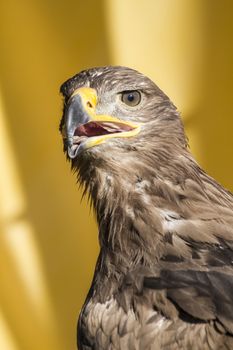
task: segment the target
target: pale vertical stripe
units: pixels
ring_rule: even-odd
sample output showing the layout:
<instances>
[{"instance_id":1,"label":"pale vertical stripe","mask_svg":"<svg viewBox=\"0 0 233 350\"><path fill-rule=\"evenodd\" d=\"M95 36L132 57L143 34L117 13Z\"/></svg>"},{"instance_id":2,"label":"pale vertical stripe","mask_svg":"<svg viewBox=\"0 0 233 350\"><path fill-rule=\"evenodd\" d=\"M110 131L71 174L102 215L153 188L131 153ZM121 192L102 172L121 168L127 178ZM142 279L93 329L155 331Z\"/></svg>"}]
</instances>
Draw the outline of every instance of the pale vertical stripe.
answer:
<instances>
[{"instance_id":1,"label":"pale vertical stripe","mask_svg":"<svg viewBox=\"0 0 233 350\"><path fill-rule=\"evenodd\" d=\"M3 315L0 309L0 349L3 350L20 350L16 345L13 339L12 331L9 328L7 324Z\"/></svg>"},{"instance_id":2,"label":"pale vertical stripe","mask_svg":"<svg viewBox=\"0 0 233 350\"><path fill-rule=\"evenodd\" d=\"M33 238L34 233L29 221L22 221L21 216L25 214L26 206L25 200L22 189L20 185L20 180L18 171L12 148L11 149L10 140L5 122L2 102L0 99L0 186L0 211L3 230L2 237L6 242L10 253L21 278L31 299L41 306L42 302L46 295L43 278L42 276L41 265L36 245Z\"/></svg>"},{"instance_id":3,"label":"pale vertical stripe","mask_svg":"<svg viewBox=\"0 0 233 350\"><path fill-rule=\"evenodd\" d=\"M0 243L3 249L6 249L8 255L17 273L18 283L12 285L12 291L18 288L22 291L23 290L28 299L27 307L32 310L32 318L44 329L45 333L49 333L49 338L40 339L43 344L49 344L58 349L60 349L59 335L55 316L44 276L43 265L36 242L34 230L30 222L26 217L26 202L20 182L20 176L7 130L6 121L2 103L0 99L0 194L0 219L2 231L0 238ZM12 334L6 333L3 327L3 335L4 331L8 340ZM4 293L4 283L1 287L3 295ZM9 295L9 304L11 301L11 296ZM0 334L2 333L2 329L0 329ZM0 349L6 349L0 346ZM0 326L4 326L3 322ZM31 318L28 318L29 323Z\"/></svg>"},{"instance_id":4,"label":"pale vertical stripe","mask_svg":"<svg viewBox=\"0 0 233 350\"><path fill-rule=\"evenodd\" d=\"M2 217L4 221L11 220L25 211L26 206L25 201L19 179L18 175L18 171L15 160L13 155L13 151L10 145L9 136L7 132L7 127L4 116L5 115L3 105L1 94L0 95L0 194L0 217Z\"/></svg>"},{"instance_id":5,"label":"pale vertical stripe","mask_svg":"<svg viewBox=\"0 0 233 350\"><path fill-rule=\"evenodd\" d=\"M36 313L38 318L44 323L48 324L52 322L51 307L48 297L45 281L43 275L43 271L37 246L34 238L35 234L32 227L28 221L24 220L18 221L6 225L3 233L3 237L5 245L8 249L18 275L25 287L25 291L28 295L29 301L33 304L35 313Z\"/></svg>"}]
</instances>

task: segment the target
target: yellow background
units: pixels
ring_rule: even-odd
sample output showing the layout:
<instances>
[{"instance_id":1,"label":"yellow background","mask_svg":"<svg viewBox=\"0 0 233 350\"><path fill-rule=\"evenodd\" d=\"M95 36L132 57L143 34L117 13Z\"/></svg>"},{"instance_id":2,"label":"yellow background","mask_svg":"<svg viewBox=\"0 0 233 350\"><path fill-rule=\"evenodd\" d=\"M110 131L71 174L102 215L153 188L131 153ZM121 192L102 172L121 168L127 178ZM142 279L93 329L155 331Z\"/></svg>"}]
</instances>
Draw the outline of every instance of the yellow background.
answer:
<instances>
[{"instance_id":1,"label":"yellow background","mask_svg":"<svg viewBox=\"0 0 233 350\"><path fill-rule=\"evenodd\" d=\"M171 98L182 113L192 150L199 162L208 172L229 189L233 189L232 166L233 139L232 135L233 59L233 2L225 0L107 0L103 1L79 0L60 1L56 0L8 0L1 3L1 19L0 142L0 344L0 350L74 350L76 346L76 320L89 286L98 250L96 225L85 201L80 204L81 194L62 152L62 142L58 129L62 105L58 91L61 83L75 73L87 67L111 64L120 64L135 68L150 76Z\"/></svg>"}]
</instances>

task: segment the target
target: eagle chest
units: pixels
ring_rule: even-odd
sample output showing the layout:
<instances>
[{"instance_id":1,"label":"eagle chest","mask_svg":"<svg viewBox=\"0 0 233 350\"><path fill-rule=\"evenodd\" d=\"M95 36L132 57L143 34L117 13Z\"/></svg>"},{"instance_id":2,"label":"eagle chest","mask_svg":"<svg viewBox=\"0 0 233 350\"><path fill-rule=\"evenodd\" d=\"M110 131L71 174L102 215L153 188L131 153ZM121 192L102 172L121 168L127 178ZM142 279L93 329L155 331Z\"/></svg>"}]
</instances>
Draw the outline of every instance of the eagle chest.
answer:
<instances>
[{"instance_id":1,"label":"eagle chest","mask_svg":"<svg viewBox=\"0 0 233 350\"><path fill-rule=\"evenodd\" d=\"M146 310L138 315L132 307L127 311L122 308L115 299L112 298L104 303L94 302L91 299L84 308L80 316L78 334L81 345L80 350L95 349L117 349L121 350L126 349L132 350L157 349L162 349L156 339L163 330L164 326L167 327L170 322L160 315L154 310ZM85 342L82 338L88 339L88 345L82 347ZM156 342L158 343L156 347Z\"/></svg>"},{"instance_id":2,"label":"eagle chest","mask_svg":"<svg viewBox=\"0 0 233 350\"><path fill-rule=\"evenodd\" d=\"M214 328L207 324L196 323L188 324L179 319L173 320L165 318L153 308L149 309L148 306L141 305L125 310L119 305L116 299L112 298L103 303L95 302L91 299L84 307L80 315L78 331L79 350L177 350L205 350L230 349L221 336Z\"/></svg>"}]
</instances>

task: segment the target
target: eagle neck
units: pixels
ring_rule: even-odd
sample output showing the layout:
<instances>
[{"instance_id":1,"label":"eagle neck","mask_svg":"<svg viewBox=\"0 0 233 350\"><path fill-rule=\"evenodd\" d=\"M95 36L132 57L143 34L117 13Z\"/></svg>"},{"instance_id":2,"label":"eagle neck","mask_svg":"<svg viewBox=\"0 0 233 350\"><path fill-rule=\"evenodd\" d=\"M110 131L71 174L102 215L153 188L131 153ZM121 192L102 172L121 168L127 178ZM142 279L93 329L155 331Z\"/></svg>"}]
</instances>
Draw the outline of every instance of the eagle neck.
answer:
<instances>
[{"instance_id":1,"label":"eagle neck","mask_svg":"<svg viewBox=\"0 0 233 350\"><path fill-rule=\"evenodd\" d=\"M164 167L153 166L140 162L132 168L120 165L117 173L111 170L113 168L106 168L95 167L94 181L89 183L89 189L96 214L99 228L99 238L100 246L107 252L111 252L111 255L118 254L123 254L125 261L130 264L134 261L136 265L139 261L148 262L151 260L159 259L163 251L162 247L164 238L163 227L163 218L161 211L165 205L175 197L173 189L169 188L167 184L168 180L163 178L164 177L160 170ZM173 173L169 169L168 174Z\"/></svg>"},{"instance_id":2,"label":"eagle neck","mask_svg":"<svg viewBox=\"0 0 233 350\"><path fill-rule=\"evenodd\" d=\"M94 159L90 163L88 176L82 177L85 181L86 187L90 194L96 214L99 228L99 235L100 247L113 255L119 255L123 254L126 264L136 264L140 261L149 262L160 258L163 253L164 237L164 211L171 210L182 215L182 210L180 204L185 196L184 185L187 178L194 179L198 186L202 187L201 179L199 178L197 165L188 152L183 149L179 149L175 152L168 149L162 149L161 154L157 151L140 154L138 149L136 153L131 152L127 153L127 157L122 155L112 156L98 163Z\"/></svg>"}]
</instances>

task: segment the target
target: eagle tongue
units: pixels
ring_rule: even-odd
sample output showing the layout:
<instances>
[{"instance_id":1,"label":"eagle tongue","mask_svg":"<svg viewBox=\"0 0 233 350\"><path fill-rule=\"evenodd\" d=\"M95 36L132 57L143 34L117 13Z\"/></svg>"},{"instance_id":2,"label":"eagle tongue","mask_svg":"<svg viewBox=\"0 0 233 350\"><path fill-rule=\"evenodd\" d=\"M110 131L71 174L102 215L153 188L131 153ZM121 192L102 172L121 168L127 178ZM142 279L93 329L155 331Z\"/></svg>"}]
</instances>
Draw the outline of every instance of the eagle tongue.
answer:
<instances>
[{"instance_id":1,"label":"eagle tongue","mask_svg":"<svg viewBox=\"0 0 233 350\"><path fill-rule=\"evenodd\" d=\"M80 125L75 131L74 136L84 136L88 137L104 135L115 132L120 132L121 130L118 126L111 123L107 123L101 122L103 123L97 122L88 122L88 123Z\"/></svg>"},{"instance_id":2,"label":"eagle tongue","mask_svg":"<svg viewBox=\"0 0 233 350\"><path fill-rule=\"evenodd\" d=\"M79 126L75 131L75 136L86 136L88 137L102 135L106 134L106 130L100 125L94 122L90 122Z\"/></svg>"}]
</instances>

